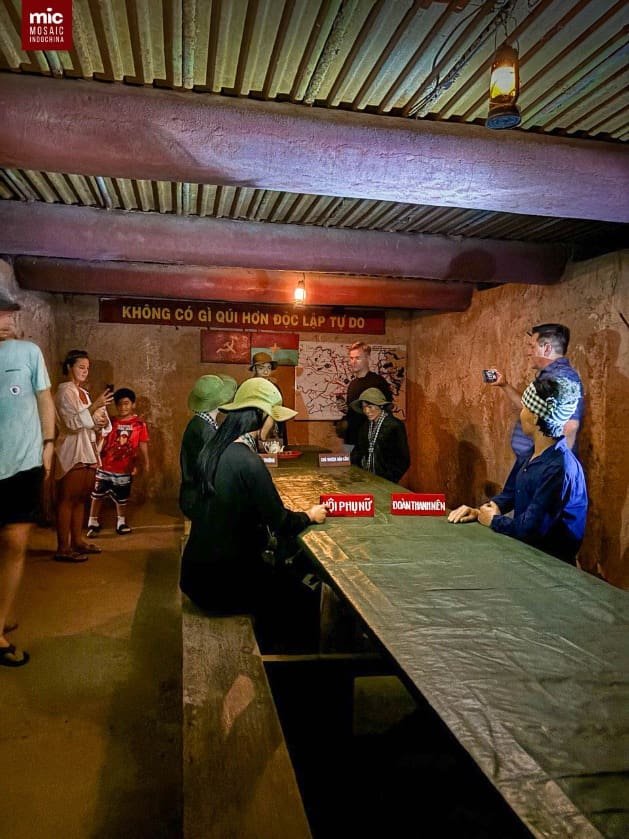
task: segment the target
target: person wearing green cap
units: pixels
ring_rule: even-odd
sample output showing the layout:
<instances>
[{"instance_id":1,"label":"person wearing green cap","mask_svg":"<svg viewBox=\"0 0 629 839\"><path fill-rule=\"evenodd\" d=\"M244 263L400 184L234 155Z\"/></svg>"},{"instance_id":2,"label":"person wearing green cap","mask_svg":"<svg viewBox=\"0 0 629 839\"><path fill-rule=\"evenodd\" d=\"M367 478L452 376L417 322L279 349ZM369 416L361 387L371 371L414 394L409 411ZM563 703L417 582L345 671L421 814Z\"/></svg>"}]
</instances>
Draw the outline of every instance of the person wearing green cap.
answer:
<instances>
[{"instance_id":1,"label":"person wearing green cap","mask_svg":"<svg viewBox=\"0 0 629 839\"><path fill-rule=\"evenodd\" d=\"M284 507L267 468L257 453L257 440L263 441L275 422L291 419L297 413L283 406L280 393L273 384L263 378L251 378L240 385L232 401L218 406L226 416L214 436L205 443L197 461L194 477L199 486L199 504L195 507L190 535L183 554L180 581L181 590L200 607L213 613L252 614L256 620L256 634L262 649L269 640L283 614L297 614L300 597L312 600L312 592L299 584L281 568L273 565L268 548L271 536L276 539L280 549L310 524L325 522L326 508L316 503L308 511L296 512ZM310 613L316 611L318 601Z\"/></svg>"},{"instance_id":2,"label":"person wearing green cap","mask_svg":"<svg viewBox=\"0 0 629 839\"><path fill-rule=\"evenodd\" d=\"M390 413L391 402L379 388L371 387L360 393L360 398L353 401L350 406L354 412L362 414L368 420L359 428L357 442L350 455L352 463L395 483L397 483L411 465L406 430L404 424Z\"/></svg>"},{"instance_id":3,"label":"person wearing green cap","mask_svg":"<svg viewBox=\"0 0 629 839\"><path fill-rule=\"evenodd\" d=\"M179 506L186 517L193 519L199 499L198 484L194 477L199 455L204 446L214 435L218 429L217 417L219 405L231 401L237 388L237 381L228 375L204 375L197 380L188 397L188 408L194 415L186 427L182 440L180 454L181 482L179 498Z\"/></svg>"},{"instance_id":4,"label":"person wearing green cap","mask_svg":"<svg viewBox=\"0 0 629 839\"><path fill-rule=\"evenodd\" d=\"M282 396L283 402L283 395L281 390L275 379L272 375L277 368L277 364L269 353L262 351L253 355L249 369L253 374L254 378L263 378L275 385ZM281 438L281 444L284 448L288 448L288 436L286 423L276 423L269 437L277 441L278 445Z\"/></svg>"}]
</instances>

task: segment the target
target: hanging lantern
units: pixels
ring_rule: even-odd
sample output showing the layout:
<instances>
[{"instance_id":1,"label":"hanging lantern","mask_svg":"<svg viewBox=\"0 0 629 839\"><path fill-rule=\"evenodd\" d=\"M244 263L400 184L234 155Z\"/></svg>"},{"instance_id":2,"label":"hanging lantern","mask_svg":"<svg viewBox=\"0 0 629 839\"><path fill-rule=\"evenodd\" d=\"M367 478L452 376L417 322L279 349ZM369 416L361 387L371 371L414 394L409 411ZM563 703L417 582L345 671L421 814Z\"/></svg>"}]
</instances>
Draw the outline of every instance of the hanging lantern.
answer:
<instances>
[{"instance_id":1,"label":"hanging lantern","mask_svg":"<svg viewBox=\"0 0 629 839\"><path fill-rule=\"evenodd\" d=\"M519 92L519 63L517 50L505 43L499 48L494 57L491 70L489 112L486 122L486 127L494 129L503 129L516 127L522 121L516 102Z\"/></svg>"},{"instance_id":2,"label":"hanging lantern","mask_svg":"<svg viewBox=\"0 0 629 839\"><path fill-rule=\"evenodd\" d=\"M302 277L298 282L294 290L294 306L302 306L305 304L306 296L306 291L304 279Z\"/></svg>"}]
</instances>

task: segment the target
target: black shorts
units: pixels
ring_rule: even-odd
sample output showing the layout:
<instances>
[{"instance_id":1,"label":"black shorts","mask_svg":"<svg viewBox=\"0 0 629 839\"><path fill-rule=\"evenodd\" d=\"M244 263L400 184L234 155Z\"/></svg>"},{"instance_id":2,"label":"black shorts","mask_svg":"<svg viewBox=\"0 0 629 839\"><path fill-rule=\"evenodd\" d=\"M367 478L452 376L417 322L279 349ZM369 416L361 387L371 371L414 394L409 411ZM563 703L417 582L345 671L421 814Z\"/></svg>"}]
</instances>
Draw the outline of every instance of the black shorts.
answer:
<instances>
[{"instance_id":1,"label":"black shorts","mask_svg":"<svg viewBox=\"0 0 629 839\"><path fill-rule=\"evenodd\" d=\"M115 502L121 506L126 505L130 496L132 480L132 476L130 475L111 473L97 468L94 490L91 497L95 500L99 500L108 497L112 498Z\"/></svg>"},{"instance_id":2,"label":"black shorts","mask_svg":"<svg viewBox=\"0 0 629 839\"><path fill-rule=\"evenodd\" d=\"M33 523L40 519L41 503L41 491L44 472L43 467L39 466L32 469L20 472L8 478L0 480L0 527L8 524L23 523Z\"/></svg>"}]
</instances>

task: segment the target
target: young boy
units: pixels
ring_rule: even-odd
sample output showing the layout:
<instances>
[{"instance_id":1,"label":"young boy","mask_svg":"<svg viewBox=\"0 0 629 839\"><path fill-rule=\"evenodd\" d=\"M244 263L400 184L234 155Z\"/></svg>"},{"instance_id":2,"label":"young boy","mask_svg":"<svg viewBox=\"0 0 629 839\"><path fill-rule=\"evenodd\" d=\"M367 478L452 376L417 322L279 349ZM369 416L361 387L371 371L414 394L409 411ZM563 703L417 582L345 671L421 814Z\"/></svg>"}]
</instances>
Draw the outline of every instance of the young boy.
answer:
<instances>
[{"instance_id":1,"label":"young boy","mask_svg":"<svg viewBox=\"0 0 629 839\"><path fill-rule=\"evenodd\" d=\"M146 423L136 415L136 396L133 390L126 388L120 388L113 394L117 415L112 421L112 431L106 436L101 452L101 466L97 469L88 524L87 536L91 537L99 533L101 529L98 519L102 501L108 495L115 503L117 514L116 532L120 535L131 533L131 528L126 524L125 510L130 494L133 475L137 472L136 461L139 453L142 467L146 475L149 470L148 444L149 438Z\"/></svg>"}]
</instances>

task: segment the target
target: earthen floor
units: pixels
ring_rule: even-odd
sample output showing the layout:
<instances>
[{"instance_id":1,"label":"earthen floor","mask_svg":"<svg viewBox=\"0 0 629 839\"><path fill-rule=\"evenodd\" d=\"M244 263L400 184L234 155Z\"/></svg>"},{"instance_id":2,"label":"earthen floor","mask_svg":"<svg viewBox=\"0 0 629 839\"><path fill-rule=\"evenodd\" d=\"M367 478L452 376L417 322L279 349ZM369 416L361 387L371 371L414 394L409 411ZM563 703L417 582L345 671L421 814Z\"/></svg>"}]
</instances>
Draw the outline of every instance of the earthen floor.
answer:
<instances>
[{"instance_id":1,"label":"earthen floor","mask_svg":"<svg viewBox=\"0 0 629 839\"><path fill-rule=\"evenodd\" d=\"M177 583L181 517L148 509L134 516L132 535L120 536L105 528L98 541L104 552L77 566L53 562L54 531L38 528L34 532L16 612L20 624L12 638L31 653L31 663L20 669L1 668L2 726L0 732L0 765L3 803L0 812L0 836L15 839L119 839L123 837L179 837L180 833L181 697L181 624Z\"/></svg>"}]
</instances>

